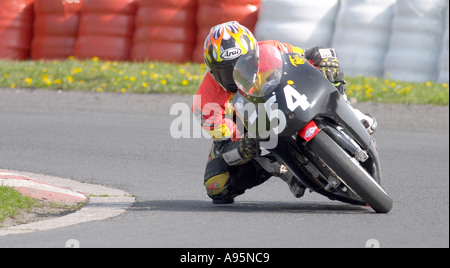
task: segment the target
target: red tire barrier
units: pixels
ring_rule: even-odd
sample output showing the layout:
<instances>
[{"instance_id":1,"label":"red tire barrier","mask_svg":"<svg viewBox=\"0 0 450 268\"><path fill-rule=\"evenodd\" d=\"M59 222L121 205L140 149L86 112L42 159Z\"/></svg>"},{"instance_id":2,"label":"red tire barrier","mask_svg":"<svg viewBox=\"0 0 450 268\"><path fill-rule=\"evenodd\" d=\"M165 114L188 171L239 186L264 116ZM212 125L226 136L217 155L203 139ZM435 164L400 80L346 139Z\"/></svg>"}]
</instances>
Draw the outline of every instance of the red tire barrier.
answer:
<instances>
[{"instance_id":1,"label":"red tire barrier","mask_svg":"<svg viewBox=\"0 0 450 268\"><path fill-rule=\"evenodd\" d=\"M192 60L192 55L196 41L196 12L197 0L142 0L138 2L138 10L136 18L136 31L134 37L134 43L131 55L132 60L142 61L146 60L153 61L159 61L179 63L187 62Z\"/></svg>"},{"instance_id":2,"label":"red tire barrier","mask_svg":"<svg viewBox=\"0 0 450 268\"><path fill-rule=\"evenodd\" d=\"M198 28L197 37L197 43L194 51L193 60L196 62L200 63L204 62L203 57L203 50L205 38L209 34L211 27L221 23L233 20L237 21L248 28L253 31L257 21L258 12L261 0L198 0L197 23Z\"/></svg>"},{"instance_id":3,"label":"red tire barrier","mask_svg":"<svg viewBox=\"0 0 450 268\"><path fill-rule=\"evenodd\" d=\"M34 0L15 0L13 1L0 1L0 59L19 60L23 60L29 58L33 32L33 4Z\"/></svg>"},{"instance_id":4,"label":"red tire barrier","mask_svg":"<svg viewBox=\"0 0 450 268\"><path fill-rule=\"evenodd\" d=\"M65 59L74 54L74 47L77 37L81 11L82 1L74 1L70 2L66 0L35 0L34 8L35 12L34 37L32 44L31 57L33 60L46 59Z\"/></svg>"},{"instance_id":5,"label":"red tire barrier","mask_svg":"<svg viewBox=\"0 0 450 268\"><path fill-rule=\"evenodd\" d=\"M79 59L97 57L104 60L129 60L135 26L135 15L137 8L136 0L84 0L82 8L81 18L78 38L75 44L74 55Z\"/></svg>"}]
</instances>

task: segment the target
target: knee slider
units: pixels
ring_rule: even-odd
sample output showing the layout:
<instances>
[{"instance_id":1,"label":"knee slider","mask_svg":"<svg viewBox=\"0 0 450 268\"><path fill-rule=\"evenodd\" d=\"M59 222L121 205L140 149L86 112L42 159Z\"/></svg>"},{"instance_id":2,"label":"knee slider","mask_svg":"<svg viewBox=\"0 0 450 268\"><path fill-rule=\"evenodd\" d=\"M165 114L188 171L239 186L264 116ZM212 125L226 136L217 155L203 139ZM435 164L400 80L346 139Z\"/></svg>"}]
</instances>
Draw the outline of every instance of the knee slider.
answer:
<instances>
[{"instance_id":1,"label":"knee slider","mask_svg":"<svg viewBox=\"0 0 450 268\"><path fill-rule=\"evenodd\" d=\"M208 196L212 198L220 198L224 196L228 191L227 192L228 185L227 183L230 177L229 171L212 177L205 181L205 187L207 191Z\"/></svg>"}]
</instances>

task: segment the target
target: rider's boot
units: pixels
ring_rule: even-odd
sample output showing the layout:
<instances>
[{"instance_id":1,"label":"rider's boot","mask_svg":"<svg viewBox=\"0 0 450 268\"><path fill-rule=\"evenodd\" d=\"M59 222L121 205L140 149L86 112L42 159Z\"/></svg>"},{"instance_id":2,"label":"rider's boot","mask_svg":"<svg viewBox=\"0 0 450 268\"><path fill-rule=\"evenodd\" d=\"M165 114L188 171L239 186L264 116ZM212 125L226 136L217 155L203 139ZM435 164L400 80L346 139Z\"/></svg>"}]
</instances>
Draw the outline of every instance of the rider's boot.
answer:
<instances>
[{"instance_id":1,"label":"rider's boot","mask_svg":"<svg viewBox=\"0 0 450 268\"><path fill-rule=\"evenodd\" d=\"M271 175L280 178L288 184L289 188L295 197L298 198L303 197L306 187L297 180L284 164L279 164L276 160L265 157L260 157L255 159L259 163L261 167L265 170Z\"/></svg>"},{"instance_id":2,"label":"rider's boot","mask_svg":"<svg viewBox=\"0 0 450 268\"><path fill-rule=\"evenodd\" d=\"M352 106L348 100L347 96L345 93L345 88L342 93L342 90L341 93L343 95L349 106L352 110L361 123L363 124L369 134L372 135L375 131L377 127L377 122L374 116L368 113L363 113L359 110L353 107Z\"/></svg>"},{"instance_id":3,"label":"rider's boot","mask_svg":"<svg viewBox=\"0 0 450 268\"><path fill-rule=\"evenodd\" d=\"M233 204L234 202L234 198L232 197L228 198L222 199L212 199L212 203L217 205L218 204Z\"/></svg>"},{"instance_id":4,"label":"rider's boot","mask_svg":"<svg viewBox=\"0 0 450 268\"><path fill-rule=\"evenodd\" d=\"M354 113L362 124L363 124L369 134L372 135L375 131L377 127L377 122L374 116L368 113L365 114L361 112L361 111L357 109L352 107L348 101L349 106L352 108L352 109Z\"/></svg>"},{"instance_id":5,"label":"rider's boot","mask_svg":"<svg viewBox=\"0 0 450 268\"><path fill-rule=\"evenodd\" d=\"M298 198L302 197L304 195L306 187L296 179L294 178L293 174L289 171L285 165L280 165L279 172L273 175L276 176L280 178L288 184L290 190L295 197Z\"/></svg>"}]
</instances>

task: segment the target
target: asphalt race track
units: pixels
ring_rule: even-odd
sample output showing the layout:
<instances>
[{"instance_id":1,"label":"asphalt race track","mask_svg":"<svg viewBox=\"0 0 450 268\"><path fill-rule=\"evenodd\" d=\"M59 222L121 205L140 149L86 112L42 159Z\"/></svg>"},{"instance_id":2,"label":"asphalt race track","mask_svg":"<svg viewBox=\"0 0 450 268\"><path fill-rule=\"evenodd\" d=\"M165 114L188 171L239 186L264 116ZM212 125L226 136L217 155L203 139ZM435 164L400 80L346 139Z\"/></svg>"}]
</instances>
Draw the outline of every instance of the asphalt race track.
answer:
<instances>
[{"instance_id":1,"label":"asphalt race track","mask_svg":"<svg viewBox=\"0 0 450 268\"><path fill-rule=\"evenodd\" d=\"M0 89L0 168L62 177L123 190L135 196L137 201L128 211L118 217L52 230L0 237L0 247L64 247L69 239L76 239L82 247L223 247L228 248L245 247L268 248L291 247L352 247L363 248L370 239L375 239L381 247L449 247L449 107L445 107L358 103L354 106L377 116L379 127L375 135L378 143L384 175L383 186L394 200L394 209L388 214L379 215L365 207L357 207L329 200L314 193L306 193L302 199L294 198L283 181L275 178L237 198L234 205L214 206L206 195L203 185L203 174L211 140L204 138L172 138L170 124L180 116L169 113L175 103L180 103L177 107L190 106L193 96L165 95L142 95ZM187 115L187 125L196 126Z\"/></svg>"}]
</instances>

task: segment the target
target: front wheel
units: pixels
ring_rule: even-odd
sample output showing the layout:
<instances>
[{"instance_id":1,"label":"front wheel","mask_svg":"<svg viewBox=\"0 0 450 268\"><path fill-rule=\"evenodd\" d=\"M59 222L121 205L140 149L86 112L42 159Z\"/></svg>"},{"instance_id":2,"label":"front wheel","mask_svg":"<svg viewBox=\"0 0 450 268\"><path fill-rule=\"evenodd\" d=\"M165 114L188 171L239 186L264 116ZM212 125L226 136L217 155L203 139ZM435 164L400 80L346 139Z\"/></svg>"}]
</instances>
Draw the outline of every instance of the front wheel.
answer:
<instances>
[{"instance_id":1,"label":"front wheel","mask_svg":"<svg viewBox=\"0 0 450 268\"><path fill-rule=\"evenodd\" d=\"M330 137L324 131L320 131L307 145L314 154L330 169L338 176L343 183L349 187L365 201L371 207L378 213L387 213L393 208L393 201L384 190L360 164L360 163L345 151Z\"/></svg>"}]
</instances>

